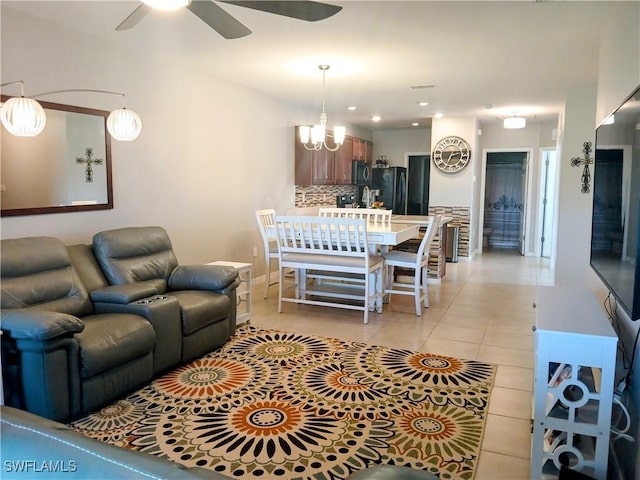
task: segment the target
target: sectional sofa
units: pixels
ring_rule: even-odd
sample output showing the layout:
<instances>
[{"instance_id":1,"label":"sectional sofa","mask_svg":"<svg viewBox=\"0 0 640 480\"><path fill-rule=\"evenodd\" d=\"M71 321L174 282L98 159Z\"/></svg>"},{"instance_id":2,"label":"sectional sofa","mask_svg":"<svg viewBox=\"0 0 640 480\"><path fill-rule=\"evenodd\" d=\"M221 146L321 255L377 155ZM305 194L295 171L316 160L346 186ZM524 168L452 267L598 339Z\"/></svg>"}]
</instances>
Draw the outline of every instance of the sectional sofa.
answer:
<instances>
[{"instance_id":1,"label":"sectional sofa","mask_svg":"<svg viewBox=\"0 0 640 480\"><path fill-rule=\"evenodd\" d=\"M5 403L50 419L64 421L95 410L150 382L156 375L223 345L234 332L236 324L236 289L239 284L238 273L234 268L209 265L179 266L166 230L159 227L134 227L99 232L93 238L92 244L67 246L54 237L31 237L1 240L1 291L2 369Z\"/></svg>"}]
</instances>

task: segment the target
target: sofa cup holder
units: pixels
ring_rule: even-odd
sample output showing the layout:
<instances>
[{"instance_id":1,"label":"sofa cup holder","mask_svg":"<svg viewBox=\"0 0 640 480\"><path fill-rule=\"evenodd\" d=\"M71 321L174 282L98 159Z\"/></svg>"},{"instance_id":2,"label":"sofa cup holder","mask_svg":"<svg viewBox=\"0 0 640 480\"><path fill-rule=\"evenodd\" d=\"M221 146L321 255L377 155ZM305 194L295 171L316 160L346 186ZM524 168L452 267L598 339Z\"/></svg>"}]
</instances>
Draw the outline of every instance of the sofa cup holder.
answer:
<instances>
[{"instance_id":1,"label":"sofa cup holder","mask_svg":"<svg viewBox=\"0 0 640 480\"><path fill-rule=\"evenodd\" d=\"M151 297L137 301L138 304L148 305L156 302L157 301L163 300L168 298L167 296L161 295L156 295L158 296Z\"/></svg>"}]
</instances>

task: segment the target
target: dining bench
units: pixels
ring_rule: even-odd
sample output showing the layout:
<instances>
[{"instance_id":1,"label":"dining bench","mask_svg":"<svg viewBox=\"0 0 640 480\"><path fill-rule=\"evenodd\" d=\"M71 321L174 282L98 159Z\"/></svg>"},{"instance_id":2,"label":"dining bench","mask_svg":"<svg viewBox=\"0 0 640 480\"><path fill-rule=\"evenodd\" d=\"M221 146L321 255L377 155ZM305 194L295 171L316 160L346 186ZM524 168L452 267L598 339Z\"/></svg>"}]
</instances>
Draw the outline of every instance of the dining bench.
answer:
<instances>
[{"instance_id":1,"label":"dining bench","mask_svg":"<svg viewBox=\"0 0 640 480\"><path fill-rule=\"evenodd\" d=\"M363 219L304 216L277 216L275 224L278 243L279 265L279 289L278 312L282 312L282 302L317 305L364 311L364 324L368 323L368 314L374 305L381 311L383 288L383 260L381 256L370 253L367 237L367 221ZM307 271L323 272L326 277L334 274L344 280L341 288L329 288L322 282L308 282ZM283 272L291 268L296 272L294 285L285 285ZM364 285L360 282L349 283L345 274L364 277ZM284 292L295 291L292 295L285 296Z\"/></svg>"}]
</instances>

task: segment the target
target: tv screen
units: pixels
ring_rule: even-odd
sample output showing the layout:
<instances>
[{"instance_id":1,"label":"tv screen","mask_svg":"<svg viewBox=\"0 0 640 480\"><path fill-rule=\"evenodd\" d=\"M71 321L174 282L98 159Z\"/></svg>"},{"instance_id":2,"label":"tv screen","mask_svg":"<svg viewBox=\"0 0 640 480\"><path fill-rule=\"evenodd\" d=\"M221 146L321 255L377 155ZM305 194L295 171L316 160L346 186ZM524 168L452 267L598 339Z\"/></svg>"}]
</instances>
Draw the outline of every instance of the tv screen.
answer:
<instances>
[{"instance_id":1,"label":"tv screen","mask_svg":"<svg viewBox=\"0 0 640 480\"><path fill-rule=\"evenodd\" d=\"M640 320L640 263L638 259L640 251L640 89L639 87L596 131L596 138L593 179L593 200L591 254L591 266L632 320Z\"/></svg>"}]
</instances>

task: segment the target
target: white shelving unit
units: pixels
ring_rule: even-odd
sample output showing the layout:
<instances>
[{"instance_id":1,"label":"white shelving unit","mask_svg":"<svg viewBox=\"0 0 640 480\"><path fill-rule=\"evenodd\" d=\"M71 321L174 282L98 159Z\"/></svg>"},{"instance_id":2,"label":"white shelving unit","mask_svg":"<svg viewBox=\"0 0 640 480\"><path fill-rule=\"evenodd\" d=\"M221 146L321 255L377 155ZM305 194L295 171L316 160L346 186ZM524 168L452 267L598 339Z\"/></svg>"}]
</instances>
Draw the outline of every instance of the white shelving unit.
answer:
<instances>
[{"instance_id":1,"label":"white shelving unit","mask_svg":"<svg viewBox=\"0 0 640 480\"><path fill-rule=\"evenodd\" d=\"M617 345L617 336L602 306L591 292L559 287L538 287L536 306L534 394L533 430L531 464L531 479L558 478L560 466L564 465L597 479L606 479Z\"/></svg>"},{"instance_id":2,"label":"white shelving unit","mask_svg":"<svg viewBox=\"0 0 640 480\"><path fill-rule=\"evenodd\" d=\"M243 322L249 323L251 318L252 308L251 292L252 286L252 263L247 263L227 261L217 261L208 263L209 265L230 266L235 268L239 271L239 275L241 283L236 290L238 305L238 309L236 317L236 324L245 323Z\"/></svg>"}]
</instances>

